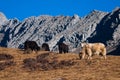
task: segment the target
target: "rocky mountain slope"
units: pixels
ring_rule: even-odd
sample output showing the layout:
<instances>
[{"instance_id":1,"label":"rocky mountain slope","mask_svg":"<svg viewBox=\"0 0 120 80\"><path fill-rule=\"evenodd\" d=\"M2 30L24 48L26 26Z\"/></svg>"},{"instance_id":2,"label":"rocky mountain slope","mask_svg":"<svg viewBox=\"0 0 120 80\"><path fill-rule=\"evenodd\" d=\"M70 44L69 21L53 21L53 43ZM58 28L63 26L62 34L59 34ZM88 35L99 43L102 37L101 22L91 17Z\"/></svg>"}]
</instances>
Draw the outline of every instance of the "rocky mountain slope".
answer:
<instances>
[{"instance_id":1,"label":"rocky mountain slope","mask_svg":"<svg viewBox=\"0 0 120 80\"><path fill-rule=\"evenodd\" d=\"M1 12L0 13L0 25L2 25L6 20L7 22L7 19L5 15Z\"/></svg>"},{"instance_id":2,"label":"rocky mountain slope","mask_svg":"<svg viewBox=\"0 0 120 80\"><path fill-rule=\"evenodd\" d=\"M70 16L64 16L62 15L56 16L42 15L37 17L33 16L25 19L26 20L20 21L16 18L12 19L6 20L0 24L0 45L5 47L20 48L21 48L25 45L23 45L26 40L32 40L37 42L40 47L42 43L46 42L49 44L50 48L50 50L56 51L57 49L57 43L59 42L63 42L70 46L70 51L75 51L79 50L80 46L80 42L86 41L91 42L101 42L105 43L108 49L108 52L111 52L117 49L119 45L119 41L120 37L119 38L120 16L120 8L115 8L112 12L108 13L100 11L94 10L91 12L86 16L82 18L81 19L78 15ZM0 15L0 18L2 21L1 17Z\"/></svg>"}]
</instances>

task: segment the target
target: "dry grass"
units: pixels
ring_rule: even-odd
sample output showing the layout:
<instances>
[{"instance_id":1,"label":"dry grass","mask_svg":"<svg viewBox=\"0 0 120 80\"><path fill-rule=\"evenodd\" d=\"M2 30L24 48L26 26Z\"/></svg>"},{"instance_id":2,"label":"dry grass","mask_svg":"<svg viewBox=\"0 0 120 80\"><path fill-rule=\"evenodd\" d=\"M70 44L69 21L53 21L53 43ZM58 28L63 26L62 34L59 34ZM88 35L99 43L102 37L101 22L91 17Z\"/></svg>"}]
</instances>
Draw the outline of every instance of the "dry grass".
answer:
<instances>
[{"instance_id":1,"label":"dry grass","mask_svg":"<svg viewBox=\"0 0 120 80\"><path fill-rule=\"evenodd\" d=\"M23 67L23 60L27 58L32 58L36 59L36 56L43 54L45 54L49 52L41 51L36 54L36 53L27 54L23 54L23 51L18 49L2 48L0 48L0 54L8 54L14 57L11 61L14 61L14 65L11 65L4 68L6 69L1 70L0 73L0 80L120 80L120 56L113 56L109 55L107 56L107 60L104 60L99 57L93 57L93 60L79 60L79 58L78 54L69 53L67 54L60 54L52 53L52 51L48 57L47 55L47 59L51 61L54 59L58 61L58 62L63 61L67 61L71 60L71 61L75 62L75 64L71 66L66 66L61 68L61 67L56 69L44 70L35 70L33 71L27 70L24 68ZM3 62L8 60L1 60L0 62Z\"/></svg>"}]
</instances>

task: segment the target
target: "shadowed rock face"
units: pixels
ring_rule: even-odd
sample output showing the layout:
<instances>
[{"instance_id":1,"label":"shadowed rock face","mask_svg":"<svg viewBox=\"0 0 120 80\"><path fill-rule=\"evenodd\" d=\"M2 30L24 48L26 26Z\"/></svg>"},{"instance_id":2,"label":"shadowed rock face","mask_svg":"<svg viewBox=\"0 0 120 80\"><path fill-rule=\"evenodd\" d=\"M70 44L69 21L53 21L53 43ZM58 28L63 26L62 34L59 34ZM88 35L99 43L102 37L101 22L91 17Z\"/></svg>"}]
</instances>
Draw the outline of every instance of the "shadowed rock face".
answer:
<instances>
[{"instance_id":1,"label":"shadowed rock face","mask_svg":"<svg viewBox=\"0 0 120 80\"><path fill-rule=\"evenodd\" d=\"M120 42L119 44L120 40L120 8L116 8L113 12L110 13L105 16L104 17L97 26L95 32L96 32L96 36L95 34L92 38L87 39L90 41L88 42L103 42L105 45L106 43L106 45L108 49L107 51L111 54L112 52L112 55L114 51L116 51L117 48L117 53L118 52L120 52L118 50L120 50L119 48ZM120 53L118 53L116 54L120 54ZM114 49L114 50L110 50L113 49Z\"/></svg>"},{"instance_id":2,"label":"shadowed rock face","mask_svg":"<svg viewBox=\"0 0 120 80\"><path fill-rule=\"evenodd\" d=\"M105 43L108 49L112 47L114 47L116 51L116 49L119 44L119 42L118 44L120 38L119 34L120 22L120 8L117 8L112 11L113 12L107 13L103 12L95 10L94 10L86 16L82 18L81 19L78 15L70 16L61 16L63 15L57 16L52 16L44 15L36 17L31 17L27 18L21 22L17 19L11 19L6 22L0 26L0 34L2 34L2 36L0 39L0 45L2 46L16 48L22 48L24 47L23 43L27 40L36 41L39 46L43 45L42 44L47 42L49 44L50 50L54 51L58 51L57 43L62 42L63 42L70 46L69 47L71 51L76 51L77 48L80 48L80 43L81 41L96 42L101 42ZM111 52L110 50L109 52Z\"/></svg>"}]
</instances>

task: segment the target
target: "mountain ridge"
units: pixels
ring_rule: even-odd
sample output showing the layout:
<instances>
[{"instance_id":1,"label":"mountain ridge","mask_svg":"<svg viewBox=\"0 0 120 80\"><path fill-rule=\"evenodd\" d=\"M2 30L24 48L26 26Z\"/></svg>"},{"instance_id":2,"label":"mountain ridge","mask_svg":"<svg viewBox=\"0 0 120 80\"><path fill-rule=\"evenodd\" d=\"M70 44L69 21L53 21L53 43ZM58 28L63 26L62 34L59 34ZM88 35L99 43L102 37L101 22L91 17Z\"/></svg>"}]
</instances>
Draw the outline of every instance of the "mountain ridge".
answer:
<instances>
[{"instance_id":1,"label":"mountain ridge","mask_svg":"<svg viewBox=\"0 0 120 80\"><path fill-rule=\"evenodd\" d=\"M119 35L119 31L120 11L118 6L116 9L109 13L96 10L94 10L84 17L82 18L77 15L70 16L66 16L60 15L56 16L42 15L37 17L33 16L25 19L23 21L19 21L19 20L15 18L7 21L0 26L0 34L4 36L0 37L0 45L6 47L19 48L23 48L25 40L31 40L36 41L39 46L40 46L45 42L49 44L50 48L50 50L55 51L57 51L57 43L59 42L63 42L69 45L70 51L72 52L77 50L77 48L80 48L80 43L85 41L92 42L101 42L105 43L107 47L109 47L108 44L109 42L111 43L116 41L114 40L117 38L118 38L117 40L118 42L120 38L116 37L115 36L117 36ZM113 30L113 31L110 36L108 35L110 34L106 33L110 38L105 41L104 42L105 37L102 37L98 38L94 36L99 36L99 33L101 36L102 31L98 30L102 28L103 32L105 31L110 32L108 31L107 31L110 27L116 31ZM110 41L111 40L112 40L113 36L116 38L111 42ZM108 28L103 29L105 24ZM116 46L120 44L119 43L117 44L116 42ZM115 21L111 21L113 18L114 20ZM115 15L116 15L118 16L115 17ZM99 39L98 41L96 40ZM104 22L101 22L102 21ZM110 21L110 24L109 22ZM108 24L110 25L107 25ZM103 27L100 27L101 26Z\"/></svg>"}]
</instances>

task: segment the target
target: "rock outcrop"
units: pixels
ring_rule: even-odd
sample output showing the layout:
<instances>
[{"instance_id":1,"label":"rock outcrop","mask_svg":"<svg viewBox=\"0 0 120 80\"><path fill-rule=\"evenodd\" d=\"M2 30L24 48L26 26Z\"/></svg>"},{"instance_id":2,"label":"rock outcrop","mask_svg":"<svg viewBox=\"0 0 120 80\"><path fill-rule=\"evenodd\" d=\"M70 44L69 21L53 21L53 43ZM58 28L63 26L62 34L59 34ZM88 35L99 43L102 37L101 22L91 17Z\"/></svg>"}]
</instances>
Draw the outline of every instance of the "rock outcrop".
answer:
<instances>
[{"instance_id":1,"label":"rock outcrop","mask_svg":"<svg viewBox=\"0 0 120 80\"><path fill-rule=\"evenodd\" d=\"M16 19L12 19L8 20L1 25L0 30L0 45L6 47L19 48L23 48L24 45L22 44L27 40L31 40L36 41L39 46L41 46L41 44L45 42L49 44L50 48L50 50L55 51L59 50L58 49L57 44L59 42L63 42L69 45L70 51L75 51L80 49L77 48L80 48L80 42L86 41L91 42L101 42L105 43L108 49L108 52L111 52L117 49L120 44L119 45L120 35L119 37L120 31L120 8L116 8L111 12L109 13L96 10L94 10L91 12L86 16L82 18L81 19L78 15L68 16L64 16L62 15L56 16L42 15L37 17L33 16L25 19L26 20L20 21L15 18ZM4 19L0 18L0 21ZM109 49L112 48L113 50Z\"/></svg>"}]
</instances>

